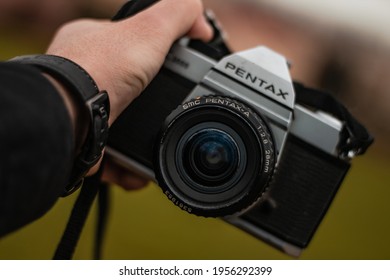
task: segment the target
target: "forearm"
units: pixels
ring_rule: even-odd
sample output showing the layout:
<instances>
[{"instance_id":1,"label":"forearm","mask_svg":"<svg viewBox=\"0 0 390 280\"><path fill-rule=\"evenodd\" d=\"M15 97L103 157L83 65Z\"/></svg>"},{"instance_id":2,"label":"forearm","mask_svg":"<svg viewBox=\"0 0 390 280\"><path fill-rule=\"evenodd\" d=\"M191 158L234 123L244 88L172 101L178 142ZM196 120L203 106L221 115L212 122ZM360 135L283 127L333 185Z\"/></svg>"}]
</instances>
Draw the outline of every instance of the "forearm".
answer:
<instances>
[{"instance_id":1,"label":"forearm","mask_svg":"<svg viewBox=\"0 0 390 280\"><path fill-rule=\"evenodd\" d=\"M58 91L40 72L31 67L12 64L0 64L0 117L1 121L0 130L0 137L1 141L0 150L1 157L0 162L0 236L5 234L38 218L49 210L64 190L72 164L74 153L73 128L68 111Z\"/></svg>"}]
</instances>

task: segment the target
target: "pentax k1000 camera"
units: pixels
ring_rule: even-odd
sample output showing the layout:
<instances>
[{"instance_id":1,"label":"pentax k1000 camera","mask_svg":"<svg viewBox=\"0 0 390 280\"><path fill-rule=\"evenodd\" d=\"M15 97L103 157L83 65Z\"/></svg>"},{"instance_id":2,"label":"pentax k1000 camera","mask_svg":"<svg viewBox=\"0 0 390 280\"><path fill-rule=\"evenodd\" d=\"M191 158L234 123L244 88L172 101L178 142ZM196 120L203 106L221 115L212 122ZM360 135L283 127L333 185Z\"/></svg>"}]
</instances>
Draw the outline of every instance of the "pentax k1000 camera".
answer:
<instances>
[{"instance_id":1,"label":"pentax k1000 camera","mask_svg":"<svg viewBox=\"0 0 390 280\"><path fill-rule=\"evenodd\" d=\"M157 182L163 192L176 206L189 213L206 217L219 217L263 240L291 255L298 255L308 244L331 203L349 168L351 159L354 155L363 153L371 142L371 138L362 126L349 115L345 108L328 96L293 82L289 73L289 65L283 56L264 46L230 54L217 29L214 41L207 44L186 38L181 39L172 47L160 72L142 94L128 107L111 128L107 151L114 159L130 170Z\"/></svg>"}]
</instances>

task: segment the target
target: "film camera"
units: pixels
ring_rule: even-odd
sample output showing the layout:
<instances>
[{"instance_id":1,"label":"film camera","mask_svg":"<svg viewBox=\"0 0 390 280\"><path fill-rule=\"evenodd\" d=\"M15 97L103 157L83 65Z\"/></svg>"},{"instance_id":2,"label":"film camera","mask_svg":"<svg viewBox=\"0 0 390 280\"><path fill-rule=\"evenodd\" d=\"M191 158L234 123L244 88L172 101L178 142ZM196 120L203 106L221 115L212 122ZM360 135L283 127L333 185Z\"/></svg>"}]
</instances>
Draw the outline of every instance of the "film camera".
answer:
<instances>
[{"instance_id":1,"label":"film camera","mask_svg":"<svg viewBox=\"0 0 390 280\"><path fill-rule=\"evenodd\" d=\"M316 95L317 91L305 88L291 81L288 63L283 56L264 46L230 54L217 27L215 39L208 44L184 38L174 44L160 72L148 87L125 111L111 128L107 151L111 156L128 169L150 179L155 180L173 204L190 213L207 217L219 217L265 241L291 255L297 256L308 244L331 203L350 166L349 160L356 154L363 153L367 146L353 132L367 132L343 108L341 114L330 114L337 103L334 99L323 108L318 108L316 104L304 104L298 96L308 96L308 100L324 100L323 96ZM368 133L364 137L367 143L371 141Z\"/></svg>"}]
</instances>

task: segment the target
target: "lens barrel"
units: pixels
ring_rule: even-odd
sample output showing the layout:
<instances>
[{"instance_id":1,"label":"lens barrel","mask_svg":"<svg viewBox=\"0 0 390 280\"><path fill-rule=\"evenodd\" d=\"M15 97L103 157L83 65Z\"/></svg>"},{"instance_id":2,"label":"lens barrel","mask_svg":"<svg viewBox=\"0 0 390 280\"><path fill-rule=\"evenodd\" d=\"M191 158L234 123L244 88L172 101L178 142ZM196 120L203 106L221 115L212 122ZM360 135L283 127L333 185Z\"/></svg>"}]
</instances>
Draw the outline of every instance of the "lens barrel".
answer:
<instances>
[{"instance_id":1,"label":"lens barrel","mask_svg":"<svg viewBox=\"0 0 390 280\"><path fill-rule=\"evenodd\" d=\"M226 97L214 96L208 96L189 101L181 105L169 115L164 124L156 144L155 151L154 168L157 181L164 192L173 203L186 211L197 215L209 217L217 217L230 215L247 208L260 198L264 192L273 173L275 158L272 137L266 124L259 114L254 113L249 107L235 100Z\"/></svg>"}]
</instances>

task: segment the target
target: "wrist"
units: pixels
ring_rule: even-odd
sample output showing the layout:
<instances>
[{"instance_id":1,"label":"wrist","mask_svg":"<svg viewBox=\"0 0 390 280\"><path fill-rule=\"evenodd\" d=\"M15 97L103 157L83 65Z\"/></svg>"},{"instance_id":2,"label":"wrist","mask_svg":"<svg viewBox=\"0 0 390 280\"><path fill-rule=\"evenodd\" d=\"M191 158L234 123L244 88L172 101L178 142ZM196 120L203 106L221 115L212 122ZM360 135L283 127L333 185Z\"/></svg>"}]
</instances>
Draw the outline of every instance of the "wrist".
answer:
<instances>
[{"instance_id":1,"label":"wrist","mask_svg":"<svg viewBox=\"0 0 390 280\"><path fill-rule=\"evenodd\" d=\"M50 75L46 73L42 73L56 89L58 93L61 97L68 112L69 116L73 129L74 153L74 158L78 155L86 139L88 129L89 129L88 117L88 113L85 107L81 106L69 89L65 87L62 83Z\"/></svg>"}]
</instances>

